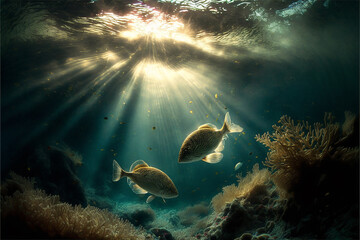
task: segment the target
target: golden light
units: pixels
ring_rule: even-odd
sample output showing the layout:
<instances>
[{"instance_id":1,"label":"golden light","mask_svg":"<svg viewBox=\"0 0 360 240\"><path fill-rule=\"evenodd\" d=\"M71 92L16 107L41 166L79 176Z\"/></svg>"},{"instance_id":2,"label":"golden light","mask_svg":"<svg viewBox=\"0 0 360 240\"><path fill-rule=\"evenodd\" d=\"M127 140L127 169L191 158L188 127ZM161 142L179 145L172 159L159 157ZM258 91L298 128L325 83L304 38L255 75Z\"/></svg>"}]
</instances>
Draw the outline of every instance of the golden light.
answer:
<instances>
[{"instance_id":1,"label":"golden light","mask_svg":"<svg viewBox=\"0 0 360 240\"><path fill-rule=\"evenodd\" d=\"M103 53L101 57L106 60L111 61L115 61L119 59L119 57L114 53L110 51L106 51L108 52Z\"/></svg>"},{"instance_id":2,"label":"golden light","mask_svg":"<svg viewBox=\"0 0 360 240\"><path fill-rule=\"evenodd\" d=\"M134 11L131 13L124 16L123 18L127 20L129 31L120 32L120 36L132 40L141 37L151 37L156 39L160 39L173 38L175 33L179 33L184 30L184 24L180 22L178 18L174 16L170 16L155 10L149 8L149 13L150 17L146 19L142 17L139 13Z\"/></svg>"}]
</instances>

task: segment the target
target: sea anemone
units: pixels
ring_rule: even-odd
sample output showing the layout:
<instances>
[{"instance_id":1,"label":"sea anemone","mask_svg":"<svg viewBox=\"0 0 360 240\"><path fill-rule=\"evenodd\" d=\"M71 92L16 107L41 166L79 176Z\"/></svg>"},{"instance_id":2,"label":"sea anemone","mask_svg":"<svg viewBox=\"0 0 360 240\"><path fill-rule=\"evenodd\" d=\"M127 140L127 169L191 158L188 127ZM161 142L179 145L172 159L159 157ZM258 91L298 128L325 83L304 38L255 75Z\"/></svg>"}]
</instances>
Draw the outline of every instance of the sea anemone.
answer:
<instances>
[{"instance_id":1,"label":"sea anemone","mask_svg":"<svg viewBox=\"0 0 360 240\"><path fill-rule=\"evenodd\" d=\"M136 240L145 238L145 233L141 230L137 229L127 221L123 220L106 210L101 210L95 207L89 206L84 208L79 205L73 206L67 203L61 202L59 196L55 195L54 196L48 195L42 190L34 188L34 182L12 173L11 175L12 179L6 181L1 188L1 201L2 237L29 238L37 237L46 238L90 239L121 239Z\"/></svg>"}]
</instances>

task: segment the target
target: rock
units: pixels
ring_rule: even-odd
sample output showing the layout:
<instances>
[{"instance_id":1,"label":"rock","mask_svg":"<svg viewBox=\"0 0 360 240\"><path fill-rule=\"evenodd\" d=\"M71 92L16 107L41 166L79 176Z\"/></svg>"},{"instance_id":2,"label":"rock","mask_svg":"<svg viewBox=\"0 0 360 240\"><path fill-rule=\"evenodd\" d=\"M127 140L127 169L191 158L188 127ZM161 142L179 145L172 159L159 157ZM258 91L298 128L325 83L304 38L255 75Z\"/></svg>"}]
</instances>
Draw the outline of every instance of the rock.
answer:
<instances>
[{"instance_id":1,"label":"rock","mask_svg":"<svg viewBox=\"0 0 360 240\"><path fill-rule=\"evenodd\" d=\"M252 240L253 237L251 233L246 233L242 234L239 238L234 239L237 240Z\"/></svg>"},{"instance_id":2,"label":"rock","mask_svg":"<svg viewBox=\"0 0 360 240\"><path fill-rule=\"evenodd\" d=\"M171 234L170 232L165 229L154 228L150 230L155 236L159 237L159 240L175 240Z\"/></svg>"},{"instance_id":3,"label":"rock","mask_svg":"<svg viewBox=\"0 0 360 240\"><path fill-rule=\"evenodd\" d=\"M86 208L87 204L87 201L82 184L76 173L76 162L74 161L74 157L81 156L73 151L69 148L65 149L64 148L40 145L35 146L31 145L23 150L21 154L18 157L19 161L14 169L15 172L22 176L34 178L36 183L36 188L42 188L47 194L54 195L59 195L62 202L66 202L75 205L79 204Z\"/></svg>"},{"instance_id":4,"label":"rock","mask_svg":"<svg viewBox=\"0 0 360 240\"><path fill-rule=\"evenodd\" d=\"M233 235L246 229L249 227L249 223L251 223L252 219L251 217L243 206L239 202L235 200L231 205L230 207L229 214L228 214L226 219L225 220L222 224L222 231L224 236L225 234L224 239L225 238L229 237L225 235Z\"/></svg>"},{"instance_id":5,"label":"rock","mask_svg":"<svg viewBox=\"0 0 360 240\"><path fill-rule=\"evenodd\" d=\"M126 219L134 225L136 226L140 226L140 225L146 228L148 223L154 221L155 219L155 212L149 207L145 207L141 205L136 205L136 208L134 205L133 211L127 212L120 214L120 217Z\"/></svg>"},{"instance_id":6,"label":"rock","mask_svg":"<svg viewBox=\"0 0 360 240\"><path fill-rule=\"evenodd\" d=\"M273 221L268 221L265 226L266 232L270 232L274 229L275 225L275 222Z\"/></svg>"},{"instance_id":7,"label":"rock","mask_svg":"<svg viewBox=\"0 0 360 240\"><path fill-rule=\"evenodd\" d=\"M262 235L258 235L257 238L259 240L268 240L271 236L268 234L260 234Z\"/></svg>"},{"instance_id":8,"label":"rock","mask_svg":"<svg viewBox=\"0 0 360 240\"><path fill-rule=\"evenodd\" d=\"M256 229L257 234L261 234L266 232L266 231L265 227L261 227L261 228Z\"/></svg>"}]
</instances>

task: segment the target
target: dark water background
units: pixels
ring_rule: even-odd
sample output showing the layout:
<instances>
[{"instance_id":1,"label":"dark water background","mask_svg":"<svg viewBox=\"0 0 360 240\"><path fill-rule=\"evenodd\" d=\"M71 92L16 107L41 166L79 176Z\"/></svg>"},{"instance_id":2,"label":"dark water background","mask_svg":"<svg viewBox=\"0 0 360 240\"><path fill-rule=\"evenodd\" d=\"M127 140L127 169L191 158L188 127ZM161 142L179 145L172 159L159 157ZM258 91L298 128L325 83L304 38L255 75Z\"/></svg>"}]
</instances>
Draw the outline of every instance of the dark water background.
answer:
<instances>
[{"instance_id":1,"label":"dark water background","mask_svg":"<svg viewBox=\"0 0 360 240\"><path fill-rule=\"evenodd\" d=\"M2 179L13 168L28 168L20 161L27 149L35 149L38 145L52 146L63 142L83 156L83 164L77 171L85 189L95 189L96 194L120 201L144 202L145 198L134 195L125 182L111 183L112 162L115 158L125 170L136 160L140 159L164 171L172 178L180 193L179 198L167 200L167 207L189 205L203 200L208 201L225 186L237 182L236 173L245 174L256 163L262 163L266 156L266 149L254 140L255 134L268 132L283 114L298 120L321 123L325 112L332 112L341 123L346 110L359 114L359 1L329 1L327 8L322 1L316 1L306 9L306 1L280 1L274 0L224 3L215 1L204 10L192 8L191 2L176 3L151 1L143 3L112 1L2 1L1 9L1 167ZM225 143L224 158L218 165L199 162L188 164L177 164L178 151L185 137L199 126L208 122L221 127L226 112L230 113L233 122L243 127L245 134L232 134ZM143 19L152 19L147 6L154 7L165 14L176 17L182 22L191 42L169 38L161 39L146 34L134 39L121 38L119 34L130 29L127 20L120 20L116 17L101 19L102 14L111 12L121 17L132 11L143 14ZM244 164L238 172L234 172L234 165L241 160ZM292 15L281 17L281 12L292 10ZM153 64L148 66L141 65L145 59ZM162 207L163 203L158 200L152 204ZM296 12L297 7L304 10L303 15ZM194 2L199 6L207 2Z\"/></svg>"}]
</instances>

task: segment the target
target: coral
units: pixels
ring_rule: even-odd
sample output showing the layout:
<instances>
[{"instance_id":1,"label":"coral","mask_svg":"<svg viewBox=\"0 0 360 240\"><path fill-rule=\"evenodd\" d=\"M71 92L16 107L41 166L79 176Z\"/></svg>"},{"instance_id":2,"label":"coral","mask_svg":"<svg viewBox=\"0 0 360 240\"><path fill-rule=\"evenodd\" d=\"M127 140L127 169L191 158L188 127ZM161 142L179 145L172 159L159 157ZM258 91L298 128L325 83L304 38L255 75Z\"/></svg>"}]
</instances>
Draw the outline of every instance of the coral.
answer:
<instances>
[{"instance_id":1,"label":"coral","mask_svg":"<svg viewBox=\"0 0 360 240\"><path fill-rule=\"evenodd\" d=\"M268 132L261 135L256 135L255 139L269 148L265 165L271 168L274 172L272 177L274 182L280 190L281 196L287 198L291 197L303 174L305 169L319 166L330 159L335 159L344 161L348 160L352 161L358 157L358 148L352 148L345 146L339 146L340 142L346 142L346 139L353 133L355 117L349 113L346 113L346 120L343 126L343 131L341 136L340 125L337 123L333 123L333 118L331 114L327 113L324 118L324 125L317 123L311 125L307 122L300 122L295 125L294 120L287 116L282 116L279 121L280 126L273 125L274 132L271 134Z\"/></svg>"},{"instance_id":2,"label":"coral","mask_svg":"<svg viewBox=\"0 0 360 240\"><path fill-rule=\"evenodd\" d=\"M278 233L273 233L274 227L276 225L281 221L281 217L285 209L286 204L286 200L280 200L278 195L273 194L274 186L271 184L265 185L266 191L262 192L262 197L257 199L257 201L253 202L243 196L237 198L230 203L226 204L225 208L221 212L217 214L215 218L209 226L205 228L203 234L199 235L199 239L226 240L234 239L239 236L244 238L249 237L254 240L258 237L273 236Z\"/></svg>"},{"instance_id":3,"label":"coral","mask_svg":"<svg viewBox=\"0 0 360 240\"><path fill-rule=\"evenodd\" d=\"M3 186L7 187L15 182L19 186L17 190L10 195L1 195L1 205L2 231L3 237L19 237L21 230L17 228L22 223L29 228L29 234L36 234L53 238L86 239L144 239L145 233L137 229L128 222L121 219L106 210L101 210L97 208L90 206L83 208L79 205L73 206L69 204L60 202L59 196L52 196L48 195L43 191L38 189L34 189L33 182L16 175L12 174L12 179L7 181ZM33 235L21 237L34 237Z\"/></svg>"},{"instance_id":4,"label":"coral","mask_svg":"<svg viewBox=\"0 0 360 240\"><path fill-rule=\"evenodd\" d=\"M257 141L263 143L269 150L265 164L273 169L272 179L276 186L278 191L282 198L287 200L286 207L281 219L288 224L289 237L312 238L325 238L330 233L338 234L342 238L358 238L359 196L359 129L359 118L346 111L343 127L338 123L334 123L331 114L325 114L324 124L316 123L311 125L307 122L300 122L295 125L294 121L286 116L280 117L280 126L274 125L274 132L256 136ZM349 231L339 231L335 221L340 218L344 218L342 224L348 227Z\"/></svg>"},{"instance_id":5,"label":"coral","mask_svg":"<svg viewBox=\"0 0 360 240\"><path fill-rule=\"evenodd\" d=\"M33 189L35 183L34 179L27 179L22 177L18 175L13 172L10 172L9 174L11 178L6 180L6 182L5 183L1 185L1 196L9 196L13 194L17 191L23 192L29 190Z\"/></svg>"},{"instance_id":6,"label":"coral","mask_svg":"<svg viewBox=\"0 0 360 240\"><path fill-rule=\"evenodd\" d=\"M265 145L270 149L265 164L272 169L273 173L266 169L259 170L259 166L255 165L253 171L247 174L244 178L240 178L238 186L234 184L223 188L223 192L218 194L211 200L216 216L206 228L196 236L200 239L224 240L237 239L316 239L332 236L344 239L358 239L359 214L358 210L359 190L358 175L359 177L358 117L346 112L343 128L337 123L333 123L333 118L331 114L325 114L324 124L316 123L312 125L306 122L295 123L291 118L284 116L279 120L280 126L273 125L274 133L255 136L257 140Z\"/></svg>"},{"instance_id":7,"label":"coral","mask_svg":"<svg viewBox=\"0 0 360 240\"><path fill-rule=\"evenodd\" d=\"M266 169L259 170L259 165L255 164L251 173L249 173L242 179L239 175L238 185L236 187L234 184L227 186L223 188L223 192L218 194L214 196L211 202L214 209L217 213L221 212L224 208L227 203L231 203L235 199L240 197L244 197L251 201L254 201L266 191L266 186L270 180L270 172Z\"/></svg>"}]
</instances>

